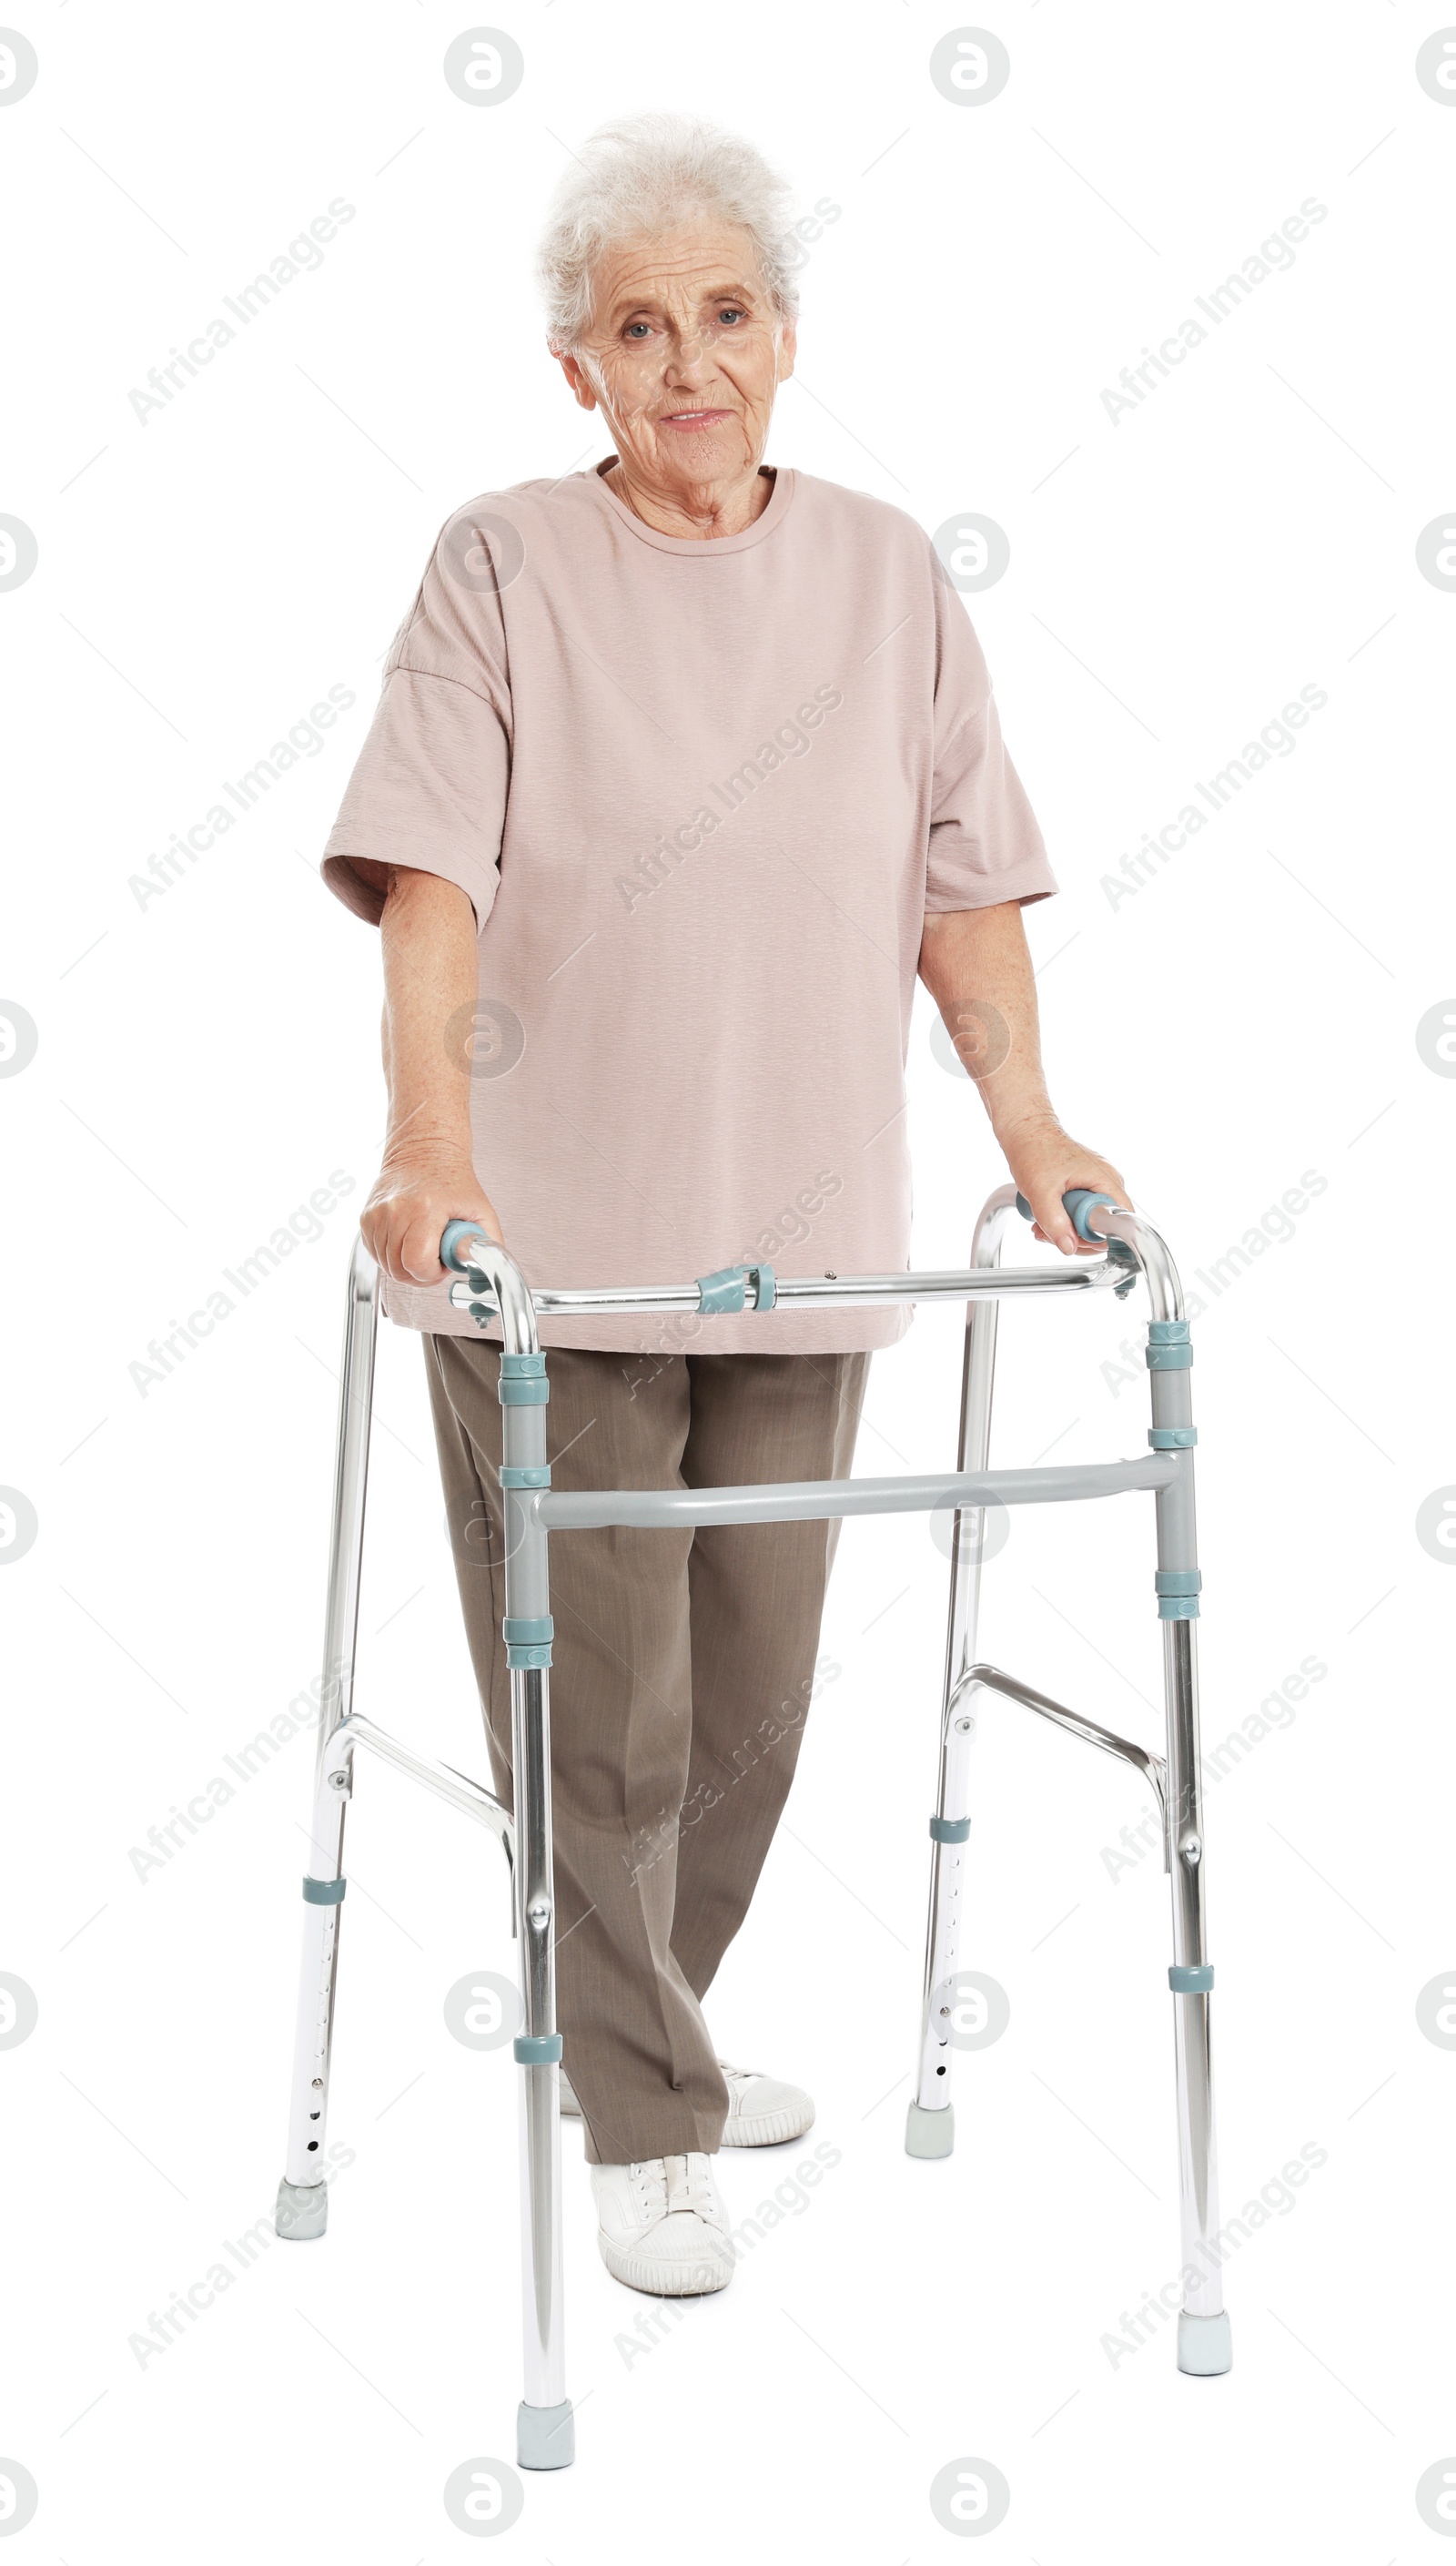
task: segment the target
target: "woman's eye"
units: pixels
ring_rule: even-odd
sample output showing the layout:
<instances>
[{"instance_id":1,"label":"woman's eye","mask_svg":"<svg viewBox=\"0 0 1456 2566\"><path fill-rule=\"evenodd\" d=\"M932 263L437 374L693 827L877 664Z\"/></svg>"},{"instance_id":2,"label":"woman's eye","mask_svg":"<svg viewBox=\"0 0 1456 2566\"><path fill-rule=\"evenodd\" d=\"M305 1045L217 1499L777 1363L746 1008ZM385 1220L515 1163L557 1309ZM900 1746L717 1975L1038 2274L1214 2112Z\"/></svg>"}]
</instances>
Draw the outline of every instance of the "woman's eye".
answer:
<instances>
[{"instance_id":1,"label":"woman's eye","mask_svg":"<svg viewBox=\"0 0 1456 2566\"><path fill-rule=\"evenodd\" d=\"M719 311L718 318L720 322L732 322L745 317L739 307L726 307Z\"/></svg>"},{"instance_id":2,"label":"woman's eye","mask_svg":"<svg viewBox=\"0 0 1456 2566\"><path fill-rule=\"evenodd\" d=\"M649 325L644 322L637 322L627 326L625 335L629 340L638 334L649 335Z\"/></svg>"}]
</instances>

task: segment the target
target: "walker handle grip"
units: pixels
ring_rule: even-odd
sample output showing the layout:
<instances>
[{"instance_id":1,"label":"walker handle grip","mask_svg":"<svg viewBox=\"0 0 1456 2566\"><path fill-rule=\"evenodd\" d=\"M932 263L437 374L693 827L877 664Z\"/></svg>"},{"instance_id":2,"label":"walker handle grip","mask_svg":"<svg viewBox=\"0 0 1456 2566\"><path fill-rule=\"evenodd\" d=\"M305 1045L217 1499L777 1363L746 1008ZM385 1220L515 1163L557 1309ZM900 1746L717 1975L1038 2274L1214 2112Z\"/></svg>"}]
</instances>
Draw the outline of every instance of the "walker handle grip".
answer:
<instances>
[{"instance_id":1,"label":"walker handle grip","mask_svg":"<svg viewBox=\"0 0 1456 2566\"><path fill-rule=\"evenodd\" d=\"M459 1258L458 1251L461 1240L470 1236L487 1237L480 1221L454 1219L447 1224L440 1241L439 1260L449 1273L464 1274L468 1269L468 1260Z\"/></svg>"},{"instance_id":2,"label":"walker handle grip","mask_svg":"<svg viewBox=\"0 0 1456 2566\"><path fill-rule=\"evenodd\" d=\"M1063 1203L1079 1238L1088 1243L1102 1244L1101 1234L1089 1229L1085 1224L1091 1207L1105 1204L1112 1208L1120 1208L1108 1194L1076 1187L1063 1194ZM1019 1191L1016 1196L1016 1207L1024 1219L1031 1221L1035 1216L1031 1205Z\"/></svg>"}]
</instances>

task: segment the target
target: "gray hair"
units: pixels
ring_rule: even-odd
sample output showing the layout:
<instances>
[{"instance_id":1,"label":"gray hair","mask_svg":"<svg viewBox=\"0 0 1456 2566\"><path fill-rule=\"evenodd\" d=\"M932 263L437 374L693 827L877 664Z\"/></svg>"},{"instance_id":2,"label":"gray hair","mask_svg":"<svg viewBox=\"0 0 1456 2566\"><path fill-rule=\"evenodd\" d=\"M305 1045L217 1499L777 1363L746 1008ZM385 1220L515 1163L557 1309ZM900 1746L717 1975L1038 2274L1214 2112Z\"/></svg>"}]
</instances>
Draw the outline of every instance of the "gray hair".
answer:
<instances>
[{"instance_id":1,"label":"gray hair","mask_svg":"<svg viewBox=\"0 0 1456 2566\"><path fill-rule=\"evenodd\" d=\"M605 248L626 237L670 228L704 215L743 227L751 239L762 278L781 317L796 320L799 304L795 273L805 254L790 225L790 185L750 142L698 118L652 111L600 127L581 147L556 190L538 255L537 276L546 301L549 344L558 354L575 351L591 322L593 277Z\"/></svg>"}]
</instances>

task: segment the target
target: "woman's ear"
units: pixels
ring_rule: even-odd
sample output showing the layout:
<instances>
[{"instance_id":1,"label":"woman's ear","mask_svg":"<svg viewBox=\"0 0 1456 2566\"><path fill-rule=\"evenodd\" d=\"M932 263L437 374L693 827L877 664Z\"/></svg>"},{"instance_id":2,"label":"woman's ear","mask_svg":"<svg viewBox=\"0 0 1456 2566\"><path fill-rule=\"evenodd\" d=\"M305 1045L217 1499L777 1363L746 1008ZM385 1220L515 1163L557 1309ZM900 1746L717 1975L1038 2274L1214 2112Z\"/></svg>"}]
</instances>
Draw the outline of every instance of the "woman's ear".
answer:
<instances>
[{"instance_id":1,"label":"woman's ear","mask_svg":"<svg viewBox=\"0 0 1456 2566\"><path fill-rule=\"evenodd\" d=\"M560 365L579 404L590 411L599 406L597 393L579 360L573 355L553 349L550 352Z\"/></svg>"}]
</instances>

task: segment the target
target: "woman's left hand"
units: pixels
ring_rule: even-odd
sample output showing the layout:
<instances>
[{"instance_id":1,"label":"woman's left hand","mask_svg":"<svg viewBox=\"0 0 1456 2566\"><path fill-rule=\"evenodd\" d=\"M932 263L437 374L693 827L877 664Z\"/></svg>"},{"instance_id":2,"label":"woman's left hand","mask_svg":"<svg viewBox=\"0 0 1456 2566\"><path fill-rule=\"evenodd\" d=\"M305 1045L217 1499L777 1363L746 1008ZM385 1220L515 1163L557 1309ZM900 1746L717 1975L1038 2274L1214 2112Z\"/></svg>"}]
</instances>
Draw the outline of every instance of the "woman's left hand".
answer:
<instances>
[{"instance_id":1,"label":"woman's left hand","mask_svg":"<svg viewBox=\"0 0 1456 2566\"><path fill-rule=\"evenodd\" d=\"M1066 1254L1093 1255L1104 1253L1101 1242L1091 1244L1080 1240L1063 1205L1062 1195L1077 1187L1107 1194L1122 1208L1133 1209L1120 1172L1104 1158L1078 1144L1056 1124L1032 1128L1002 1140L1011 1176L1035 1212L1034 1235L1058 1246Z\"/></svg>"}]
</instances>

